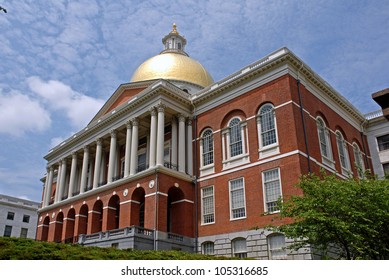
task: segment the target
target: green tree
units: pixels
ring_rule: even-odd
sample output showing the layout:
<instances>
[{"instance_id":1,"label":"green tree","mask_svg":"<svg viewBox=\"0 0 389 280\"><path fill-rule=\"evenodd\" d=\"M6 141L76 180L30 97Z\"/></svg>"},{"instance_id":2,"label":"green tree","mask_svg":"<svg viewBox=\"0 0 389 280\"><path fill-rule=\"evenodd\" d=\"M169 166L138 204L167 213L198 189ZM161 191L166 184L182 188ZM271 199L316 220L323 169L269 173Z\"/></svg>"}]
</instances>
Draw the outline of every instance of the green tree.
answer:
<instances>
[{"instance_id":1,"label":"green tree","mask_svg":"<svg viewBox=\"0 0 389 280\"><path fill-rule=\"evenodd\" d=\"M296 249L309 245L321 251L323 255L328 257L331 250L335 249L339 258L354 259L389 259L389 179L378 180L369 176L363 179L340 179L333 175L322 175L320 177L315 175L303 176L296 187L302 189L304 195L298 196L284 197L283 201L279 201L280 214L279 218L285 223L280 226L272 226L270 229L284 233L288 237L299 240L292 246Z\"/></svg>"}]
</instances>

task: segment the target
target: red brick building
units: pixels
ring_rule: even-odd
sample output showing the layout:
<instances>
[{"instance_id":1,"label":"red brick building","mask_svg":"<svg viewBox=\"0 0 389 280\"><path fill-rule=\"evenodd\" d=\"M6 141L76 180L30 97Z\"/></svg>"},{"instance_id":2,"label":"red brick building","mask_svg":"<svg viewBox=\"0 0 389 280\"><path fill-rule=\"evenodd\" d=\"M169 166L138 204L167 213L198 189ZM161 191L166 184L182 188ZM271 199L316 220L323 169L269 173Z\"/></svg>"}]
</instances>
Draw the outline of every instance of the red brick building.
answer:
<instances>
[{"instance_id":1,"label":"red brick building","mask_svg":"<svg viewBox=\"0 0 389 280\"><path fill-rule=\"evenodd\" d=\"M218 82L214 82L208 72L184 51L186 42L173 25L173 31L163 38L164 51L140 65L129 83L120 85L87 127L51 150L45 157L47 161L47 174L44 179L43 203L39 213L37 239L58 242L77 242L86 246L150 249L176 249L209 254L260 258L312 259L316 256L310 248L298 251L284 250L285 245L293 241L264 229L277 213L275 203L279 197L298 193L294 187L301 175L325 169L330 172L336 172L340 177L363 176L362 171L371 166L364 130L365 118L359 111L287 48L280 49Z\"/></svg>"}]
</instances>

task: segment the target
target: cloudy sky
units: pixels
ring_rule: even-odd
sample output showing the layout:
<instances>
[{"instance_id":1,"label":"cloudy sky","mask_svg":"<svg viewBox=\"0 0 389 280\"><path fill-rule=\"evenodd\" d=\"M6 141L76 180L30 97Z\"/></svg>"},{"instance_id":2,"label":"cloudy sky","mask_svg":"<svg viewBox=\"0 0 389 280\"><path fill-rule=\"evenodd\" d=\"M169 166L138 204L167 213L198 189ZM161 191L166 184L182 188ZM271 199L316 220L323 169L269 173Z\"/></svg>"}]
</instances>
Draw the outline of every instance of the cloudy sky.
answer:
<instances>
[{"instance_id":1,"label":"cloudy sky","mask_svg":"<svg viewBox=\"0 0 389 280\"><path fill-rule=\"evenodd\" d=\"M298 0L188 0L175 1L157 0L151 1L125 0L59 0L53 1L33 0L0 0L0 6L7 8L7 13L0 12L0 193L40 201L42 186L40 179L45 173L45 162L43 158L50 148L84 127L120 84L128 82L135 69L146 59L159 53L163 48L161 40L171 29L172 24L176 22L179 32L187 38L187 53L206 67L216 81L284 46L291 50L362 112L366 113L380 109L371 98L371 93L389 87L389 1L319 0L304 1Z\"/></svg>"}]
</instances>

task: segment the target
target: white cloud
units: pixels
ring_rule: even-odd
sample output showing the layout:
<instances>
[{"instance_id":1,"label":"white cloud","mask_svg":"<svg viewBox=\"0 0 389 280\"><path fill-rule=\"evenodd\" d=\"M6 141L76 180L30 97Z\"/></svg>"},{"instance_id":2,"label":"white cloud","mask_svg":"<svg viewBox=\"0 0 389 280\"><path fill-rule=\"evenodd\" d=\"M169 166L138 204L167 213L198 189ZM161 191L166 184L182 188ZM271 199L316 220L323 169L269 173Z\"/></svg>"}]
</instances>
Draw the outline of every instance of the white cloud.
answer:
<instances>
[{"instance_id":1,"label":"white cloud","mask_svg":"<svg viewBox=\"0 0 389 280\"><path fill-rule=\"evenodd\" d=\"M39 102L26 95L24 95L18 92L14 92L9 94L5 94L0 91L0 133L18 136L23 135L26 131L35 132L35 131L42 132L51 126L51 120L49 112L46 111Z\"/></svg>"},{"instance_id":2,"label":"white cloud","mask_svg":"<svg viewBox=\"0 0 389 280\"><path fill-rule=\"evenodd\" d=\"M77 92L67 85L59 81L51 80L46 82L37 77L29 77L27 81L29 88L41 98L47 104L47 108L51 111L59 111L65 113L65 115L70 121L72 125L75 129L80 129L86 125L103 105L104 104L104 100L91 97Z\"/></svg>"}]
</instances>

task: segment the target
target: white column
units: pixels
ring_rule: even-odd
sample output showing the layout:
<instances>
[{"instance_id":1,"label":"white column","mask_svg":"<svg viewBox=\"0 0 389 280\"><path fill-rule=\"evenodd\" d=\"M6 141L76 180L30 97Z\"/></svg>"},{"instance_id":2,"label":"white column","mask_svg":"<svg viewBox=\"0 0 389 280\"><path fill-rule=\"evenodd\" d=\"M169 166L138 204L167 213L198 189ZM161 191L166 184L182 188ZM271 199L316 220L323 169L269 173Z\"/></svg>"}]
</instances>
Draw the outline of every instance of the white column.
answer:
<instances>
[{"instance_id":1,"label":"white column","mask_svg":"<svg viewBox=\"0 0 389 280\"><path fill-rule=\"evenodd\" d=\"M47 196L48 188L49 171L49 169L47 166L46 170L47 170L45 178L44 190L43 195L42 203L42 207L45 207L46 205Z\"/></svg>"},{"instance_id":2,"label":"white column","mask_svg":"<svg viewBox=\"0 0 389 280\"><path fill-rule=\"evenodd\" d=\"M182 114L178 116L179 120L179 131L178 144L179 148L178 159L178 163L179 171L185 173L186 168L185 163L185 118Z\"/></svg>"},{"instance_id":3,"label":"white column","mask_svg":"<svg viewBox=\"0 0 389 280\"><path fill-rule=\"evenodd\" d=\"M95 159L91 157L88 170L89 170L88 179L87 178L88 183L87 181L87 186L85 190L85 191L89 189L90 189L91 186L93 186L94 173Z\"/></svg>"},{"instance_id":4,"label":"white column","mask_svg":"<svg viewBox=\"0 0 389 280\"><path fill-rule=\"evenodd\" d=\"M172 135L171 140L171 163L173 166L177 166L177 154L178 150L177 139L178 130L177 125L177 120L173 115L171 122Z\"/></svg>"},{"instance_id":5,"label":"white column","mask_svg":"<svg viewBox=\"0 0 389 280\"><path fill-rule=\"evenodd\" d=\"M126 137L125 156L125 162L124 173L124 177L125 177L129 176L130 164L131 147L132 129L132 125L130 121L129 120L126 124L127 130Z\"/></svg>"},{"instance_id":6,"label":"white column","mask_svg":"<svg viewBox=\"0 0 389 280\"><path fill-rule=\"evenodd\" d=\"M99 183L100 175L100 170L102 151L102 141L100 138L96 140L96 154L94 170L93 189L97 188Z\"/></svg>"},{"instance_id":7,"label":"white column","mask_svg":"<svg viewBox=\"0 0 389 280\"><path fill-rule=\"evenodd\" d=\"M187 170L189 175L193 175L193 157L192 134L192 120L190 119L188 120L187 131Z\"/></svg>"},{"instance_id":8,"label":"white column","mask_svg":"<svg viewBox=\"0 0 389 280\"><path fill-rule=\"evenodd\" d=\"M157 140L157 145L156 150L157 148L157 160L156 164L159 165L164 165L164 115L165 107L167 107L163 104L158 105L158 121Z\"/></svg>"},{"instance_id":9,"label":"white column","mask_svg":"<svg viewBox=\"0 0 389 280\"><path fill-rule=\"evenodd\" d=\"M87 183L88 166L89 162L89 148L88 146L84 146L84 149L83 162L81 175L80 190L80 194L84 193L85 189L86 191Z\"/></svg>"},{"instance_id":10,"label":"white column","mask_svg":"<svg viewBox=\"0 0 389 280\"><path fill-rule=\"evenodd\" d=\"M46 182L45 193L43 204L44 206L48 206L50 202L51 193L52 193L53 176L54 170L52 166L51 166L47 169L48 171L46 178Z\"/></svg>"},{"instance_id":11,"label":"white column","mask_svg":"<svg viewBox=\"0 0 389 280\"><path fill-rule=\"evenodd\" d=\"M109 156L109 163L107 181L109 183L113 182L114 173L115 169L116 155L117 135L117 134L116 130L112 130L111 133L110 153Z\"/></svg>"},{"instance_id":12,"label":"white column","mask_svg":"<svg viewBox=\"0 0 389 280\"><path fill-rule=\"evenodd\" d=\"M55 197L54 201L55 203L59 201L59 195L60 181L62 170L61 171L62 167L62 161L59 161L58 166L57 177L56 188Z\"/></svg>"},{"instance_id":13,"label":"white column","mask_svg":"<svg viewBox=\"0 0 389 280\"><path fill-rule=\"evenodd\" d=\"M245 129L245 125L241 125L241 129L242 141L242 153L245 154L246 154L246 145L247 147L246 143L247 145L246 140Z\"/></svg>"},{"instance_id":14,"label":"white column","mask_svg":"<svg viewBox=\"0 0 389 280\"><path fill-rule=\"evenodd\" d=\"M73 192L75 187L76 181L77 162L77 153L73 151L72 156L71 168L69 185L68 198L69 198L73 196Z\"/></svg>"},{"instance_id":15,"label":"white column","mask_svg":"<svg viewBox=\"0 0 389 280\"><path fill-rule=\"evenodd\" d=\"M132 121L133 129L132 133L131 150L130 169L130 175L134 175L136 173L138 162L138 126L139 122L138 118L134 118Z\"/></svg>"},{"instance_id":16,"label":"white column","mask_svg":"<svg viewBox=\"0 0 389 280\"><path fill-rule=\"evenodd\" d=\"M150 149L149 164L150 168L155 166L156 162L156 158L157 138L157 114L155 108L152 108L150 111L151 115L150 130Z\"/></svg>"},{"instance_id":17,"label":"white column","mask_svg":"<svg viewBox=\"0 0 389 280\"><path fill-rule=\"evenodd\" d=\"M66 159L62 159L61 168L61 174L59 187L58 200L59 201L61 201L64 193L65 183L66 181L67 161Z\"/></svg>"}]
</instances>

